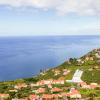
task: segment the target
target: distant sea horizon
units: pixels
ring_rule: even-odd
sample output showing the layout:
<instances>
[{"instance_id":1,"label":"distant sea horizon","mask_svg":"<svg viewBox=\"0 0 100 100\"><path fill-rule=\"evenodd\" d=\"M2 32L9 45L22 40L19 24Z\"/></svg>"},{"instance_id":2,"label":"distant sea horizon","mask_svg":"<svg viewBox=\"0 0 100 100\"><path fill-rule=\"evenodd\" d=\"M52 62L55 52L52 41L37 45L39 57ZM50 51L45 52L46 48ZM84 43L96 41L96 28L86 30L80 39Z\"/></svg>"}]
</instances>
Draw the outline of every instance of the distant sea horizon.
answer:
<instances>
[{"instance_id":1,"label":"distant sea horizon","mask_svg":"<svg viewBox=\"0 0 100 100\"><path fill-rule=\"evenodd\" d=\"M59 35L61 36L13 36L9 37L1 36L0 39L0 81L4 81L13 80L21 78L26 78L31 77L35 75L39 74L40 70L44 70L46 69L55 67L61 64L70 58L78 58L82 56L92 50L96 48L100 48L100 36L98 35L73 35L63 36Z\"/></svg>"}]
</instances>

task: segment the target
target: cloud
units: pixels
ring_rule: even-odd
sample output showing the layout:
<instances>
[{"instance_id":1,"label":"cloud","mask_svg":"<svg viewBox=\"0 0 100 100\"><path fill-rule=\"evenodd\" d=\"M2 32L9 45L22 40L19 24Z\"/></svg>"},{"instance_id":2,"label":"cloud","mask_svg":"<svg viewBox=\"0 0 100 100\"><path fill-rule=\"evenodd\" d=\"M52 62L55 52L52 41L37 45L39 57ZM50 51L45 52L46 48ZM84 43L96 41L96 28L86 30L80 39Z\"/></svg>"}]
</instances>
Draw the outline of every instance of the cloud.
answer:
<instances>
[{"instance_id":1,"label":"cloud","mask_svg":"<svg viewBox=\"0 0 100 100\"><path fill-rule=\"evenodd\" d=\"M80 15L100 15L100 0L0 0L0 5L2 5L18 8L20 8L27 7L25 8L29 7L33 7L34 8L46 10L46 11L50 9L56 11L58 14L63 15L71 13L74 13Z\"/></svg>"}]
</instances>

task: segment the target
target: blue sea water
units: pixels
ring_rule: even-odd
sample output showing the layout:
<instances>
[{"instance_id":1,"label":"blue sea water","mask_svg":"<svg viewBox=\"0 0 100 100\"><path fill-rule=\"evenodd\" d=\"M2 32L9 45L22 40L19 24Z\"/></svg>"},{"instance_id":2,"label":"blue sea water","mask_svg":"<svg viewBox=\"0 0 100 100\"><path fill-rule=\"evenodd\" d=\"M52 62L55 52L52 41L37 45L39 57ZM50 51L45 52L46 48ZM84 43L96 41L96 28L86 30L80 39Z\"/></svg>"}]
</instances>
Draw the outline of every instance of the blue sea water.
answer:
<instances>
[{"instance_id":1,"label":"blue sea water","mask_svg":"<svg viewBox=\"0 0 100 100\"><path fill-rule=\"evenodd\" d=\"M31 76L38 74L41 68L43 70L49 68L54 67L62 63L68 59L72 57L74 57L78 58L83 55L95 48L100 48L100 36L36 36L32 37L0 37L0 81L11 80L19 78L33 77Z\"/></svg>"}]
</instances>

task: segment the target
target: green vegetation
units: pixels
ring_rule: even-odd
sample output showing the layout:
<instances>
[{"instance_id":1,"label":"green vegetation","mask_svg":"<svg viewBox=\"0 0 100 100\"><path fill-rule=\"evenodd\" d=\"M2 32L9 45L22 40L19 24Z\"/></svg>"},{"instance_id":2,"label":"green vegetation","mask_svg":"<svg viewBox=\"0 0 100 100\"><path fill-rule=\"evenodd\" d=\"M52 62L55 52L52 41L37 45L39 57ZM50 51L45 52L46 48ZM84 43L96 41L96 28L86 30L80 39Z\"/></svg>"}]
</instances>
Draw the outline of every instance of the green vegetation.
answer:
<instances>
[{"instance_id":1,"label":"green vegetation","mask_svg":"<svg viewBox=\"0 0 100 100\"><path fill-rule=\"evenodd\" d=\"M96 50L94 50L90 52L86 55L80 58L80 61L82 62L77 62L79 61L75 58L70 58L69 61L66 61L62 64L54 68L52 68L46 71L40 72L42 73L34 77L21 79L15 80L14 81L0 82L0 93L7 93L12 97L8 99L11 100L11 98L23 98L27 97L31 94L36 92L35 91L39 88L41 88L38 86L31 87L29 86L31 83L35 83L34 84L39 81L42 80L49 80L47 79L60 80L58 79L65 80L72 79L73 75L77 69L83 70L82 80L88 83L88 84L93 83L99 83L100 85L100 61L99 61L100 59L97 59L95 55L99 50L100 52L100 49ZM80 89L79 87L79 90L83 97L87 99L88 100L100 100L99 95L100 97L100 88L92 89L94 90ZM63 92L68 92L68 89L71 87L76 87L77 89L77 85L76 84L68 83L64 82L66 83L63 85L54 85L51 87L55 87L63 89ZM27 88L23 88L19 90L17 91L19 92L12 92L8 91L15 88L13 87L18 84L22 84L20 83L24 83L28 85ZM50 88L49 90L48 86L42 86L42 88L45 88L46 90L45 92L46 94L50 93ZM70 71L65 75L64 76L64 71L67 71L65 70ZM40 93L39 95L41 95Z\"/></svg>"}]
</instances>

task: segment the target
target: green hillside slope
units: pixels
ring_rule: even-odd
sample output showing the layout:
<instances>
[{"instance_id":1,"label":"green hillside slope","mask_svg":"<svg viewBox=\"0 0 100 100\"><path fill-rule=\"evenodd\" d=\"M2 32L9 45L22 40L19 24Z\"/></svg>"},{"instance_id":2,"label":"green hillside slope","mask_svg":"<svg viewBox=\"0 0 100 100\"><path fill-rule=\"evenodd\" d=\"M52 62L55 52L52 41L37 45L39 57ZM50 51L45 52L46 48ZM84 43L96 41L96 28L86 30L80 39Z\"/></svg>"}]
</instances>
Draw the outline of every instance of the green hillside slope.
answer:
<instances>
[{"instance_id":1,"label":"green hillside slope","mask_svg":"<svg viewBox=\"0 0 100 100\"><path fill-rule=\"evenodd\" d=\"M74 72L78 69L83 70L82 80L88 82L86 83L95 82L100 83L100 56L99 58L100 54L100 49L94 49L94 50L81 57L80 59L72 58L69 59L69 61L67 61L60 65L55 68L51 69L47 70L49 71L43 72L39 75L38 74L38 78L39 80L44 79L66 79L64 80L71 79L73 76ZM70 71L69 73L64 75L65 71Z\"/></svg>"}]
</instances>

